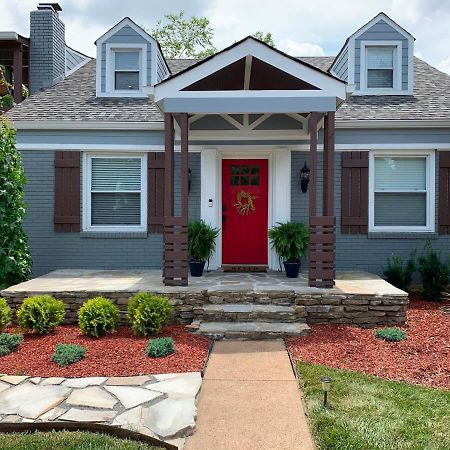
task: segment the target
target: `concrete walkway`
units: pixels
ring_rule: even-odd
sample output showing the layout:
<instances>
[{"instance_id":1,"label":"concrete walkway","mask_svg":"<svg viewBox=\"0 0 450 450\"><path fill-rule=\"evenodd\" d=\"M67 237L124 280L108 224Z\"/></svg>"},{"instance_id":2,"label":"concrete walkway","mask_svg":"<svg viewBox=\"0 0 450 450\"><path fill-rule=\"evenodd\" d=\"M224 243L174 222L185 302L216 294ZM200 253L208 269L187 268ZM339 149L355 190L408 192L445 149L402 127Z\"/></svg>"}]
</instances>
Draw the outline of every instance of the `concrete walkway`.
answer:
<instances>
[{"instance_id":1,"label":"concrete walkway","mask_svg":"<svg viewBox=\"0 0 450 450\"><path fill-rule=\"evenodd\" d=\"M314 446L307 423L296 378L295 379L283 341L222 341L215 343L205 374L199 399L197 427L195 434L187 439L185 450L314 450Z\"/></svg>"}]
</instances>

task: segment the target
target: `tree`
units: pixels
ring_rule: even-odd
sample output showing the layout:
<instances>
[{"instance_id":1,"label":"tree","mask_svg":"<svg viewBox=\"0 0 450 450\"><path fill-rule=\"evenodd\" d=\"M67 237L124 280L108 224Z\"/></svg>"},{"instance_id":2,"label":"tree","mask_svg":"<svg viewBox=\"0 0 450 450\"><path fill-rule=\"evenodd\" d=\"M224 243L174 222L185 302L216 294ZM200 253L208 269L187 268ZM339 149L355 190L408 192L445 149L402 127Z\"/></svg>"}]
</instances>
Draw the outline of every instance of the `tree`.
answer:
<instances>
[{"instance_id":1,"label":"tree","mask_svg":"<svg viewBox=\"0 0 450 450\"><path fill-rule=\"evenodd\" d=\"M22 228L22 221L25 214L24 191L26 180L21 157L15 146L15 130L10 127L6 121L0 119L0 288L4 288L27 279L31 272L31 259L28 248L26 236Z\"/></svg>"},{"instance_id":2,"label":"tree","mask_svg":"<svg viewBox=\"0 0 450 450\"><path fill-rule=\"evenodd\" d=\"M166 58L203 58L213 54L217 51L212 42L214 31L210 25L210 21L205 17L197 17L185 18L184 10L177 14L171 14L165 15L166 23L158 21L156 26L151 32L152 36L158 41Z\"/></svg>"},{"instance_id":3,"label":"tree","mask_svg":"<svg viewBox=\"0 0 450 450\"><path fill-rule=\"evenodd\" d=\"M276 47L274 42L272 33L269 32L265 33L261 31L257 31L251 35L253 37L265 43L270 46L275 48Z\"/></svg>"}]
</instances>

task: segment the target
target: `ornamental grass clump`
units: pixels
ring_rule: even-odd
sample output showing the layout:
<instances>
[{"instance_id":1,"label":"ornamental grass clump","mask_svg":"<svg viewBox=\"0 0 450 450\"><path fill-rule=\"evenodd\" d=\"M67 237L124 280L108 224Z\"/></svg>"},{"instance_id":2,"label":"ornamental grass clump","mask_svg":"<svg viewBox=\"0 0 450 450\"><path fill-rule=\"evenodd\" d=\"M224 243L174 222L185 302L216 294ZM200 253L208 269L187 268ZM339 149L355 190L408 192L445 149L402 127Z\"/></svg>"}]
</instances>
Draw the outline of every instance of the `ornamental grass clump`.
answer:
<instances>
[{"instance_id":1,"label":"ornamental grass clump","mask_svg":"<svg viewBox=\"0 0 450 450\"><path fill-rule=\"evenodd\" d=\"M55 352L52 356L52 361L56 363L62 367L72 364L84 358L86 353L86 349L83 346L75 344L56 344Z\"/></svg>"},{"instance_id":2,"label":"ornamental grass clump","mask_svg":"<svg viewBox=\"0 0 450 450\"><path fill-rule=\"evenodd\" d=\"M158 338L149 340L146 348L145 353L147 356L157 358L167 356L176 352L175 344L173 338L169 337L165 337L163 338Z\"/></svg>"},{"instance_id":3,"label":"ornamental grass clump","mask_svg":"<svg viewBox=\"0 0 450 450\"><path fill-rule=\"evenodd\" d=\"M413 275L416 269L415 256L415 252L412 252L406 264L404 264L402 258L398 255L393 254L392 256L388 257L386 267L383 272L388 282L394 286L404 291L407 291L411 283Z\"/></svg>"},{"instance_id":4,"label":"ornamental grass clump","mask_svg":"<svg viewBox=\"0 0 450 450\"><path fill-rule=\"evenodd\" d=\"M287 222L278 224L269 230L269 238L273 248L277 253L280 259L285 262L294 263L300 262L301 257L305 256L309 245L309 232L307 226L301 222Z\"/></svg>"},{"instance_id":5,"label":"ornamental grass clump","mask_svg":"<svg viewBox=\"0 0 450 450\"><path fill-rule=\"evenodd\" d=\"M0 332L3 332L6 327L11 321L12 316L11 309L4 298L0 298Z\"/></svg>"},{"instance_id":6,"label":"ornamental grass clump","mask_svg":"<svg viewBox=\"0 0 450 450\"><path fill-rule=\"evenodd\" d=\"M101 297L96 297L85 302L78 312L78 319L80 328L83 334L98 338L106 334L106 333L114 331L117 327L119 322L119 309L113 304L111 300Z\"/></svg>"},{"instance_id":7,"label":"ornamental grass clump","mask_svg":"<svg viewBox=\"0 0 450 450\"><path fill-rule=\"evenodd\" d=\"M131 300L129 304L127 314L133 330L134 334L138 336L148 336L159 333L162 326L168 322L173 314L174 310L172 305L166 297L154 295L146 292L138 292Z\"/></svg>"},{"instance_id":8,"label":"ornamental grass clump","mask_svg":"<svg viewBox=\"0 0 450 450\"><path fill-rule=\"evenodd\" d=\"M376 330L375 335L378 339L380 339L391 342L398 342L406 339L408 334L404 331L398 328L394 327L388 327L382 329Z\"/></svg>"},{"instance_id":9,"label":"ornamental grass clump","mask_svg":"<svg viewBox=\"0 0 450 450\"><path fill-rule=\"evenodd\" d=\"M65 315L65 306L63 302L48 295L41 295L39 296L25 298L17 312L17 316L19 324L22 328L34 331L39 334L47 334L51 332L64 321Z\"/></svg>"},{"instance_id":10,"label":"ornamental grass clump","mask_svg":"<svg viewBox=\"0 0 450 450\"><path fill-rule=\"evenodd\" d=\"M19 347L23 341L23 335L19 334L15 334L1 333L0 336L0 356L4 356L9 354L18 350Z\"/></svg>"}]
</instances>

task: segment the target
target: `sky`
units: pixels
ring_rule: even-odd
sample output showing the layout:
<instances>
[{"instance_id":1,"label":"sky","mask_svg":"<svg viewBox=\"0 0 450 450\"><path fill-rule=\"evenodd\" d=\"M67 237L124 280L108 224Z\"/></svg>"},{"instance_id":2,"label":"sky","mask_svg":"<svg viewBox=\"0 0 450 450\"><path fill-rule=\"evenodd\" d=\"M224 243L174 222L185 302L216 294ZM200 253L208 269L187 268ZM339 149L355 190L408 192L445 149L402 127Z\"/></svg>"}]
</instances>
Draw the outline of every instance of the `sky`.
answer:
<instances>
[{"instance_id":1,"label":"sky","mask_svg":"<svg viewBox=\"0 0 450 450\"><path fill-rule=\"evenodd\" d=\"M66 25L66 40L68 45L91 56L95 56L95 40L124 17L129 16L139 25L150 29L166 14L184 10L187 16L206 16L215 30L214 45L221 49L256 31L271 32L278 48L294 56L334 56L341 48L346 38L380 12L384 12L415 37L415 55L441 70L450 73L450 0L255 0L59 0L63 10L60 16ZM29 37L29 12L37 7L38 0L0 0L0 31L14 31Z\"/></svg>"}]
</instances>

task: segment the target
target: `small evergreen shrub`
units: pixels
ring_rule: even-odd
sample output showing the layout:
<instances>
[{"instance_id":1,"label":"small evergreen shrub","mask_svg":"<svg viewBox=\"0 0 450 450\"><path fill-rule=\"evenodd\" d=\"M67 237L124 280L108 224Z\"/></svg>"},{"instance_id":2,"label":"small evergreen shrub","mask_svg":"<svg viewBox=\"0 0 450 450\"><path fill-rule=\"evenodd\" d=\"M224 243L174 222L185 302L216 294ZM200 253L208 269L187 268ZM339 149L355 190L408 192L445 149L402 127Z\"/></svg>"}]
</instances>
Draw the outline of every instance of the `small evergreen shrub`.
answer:
<instances>
[{"instance_id":1,"label":"small evergreen shrub","mask_svg":"<svg viewBox=\"0 0 450 450\"><path fill-rule=\"evenodd\" d=\"M387 265L383 272L388 282L394 286L402 290L407 291L411 283L413 275L416 269L415 256L415 252L412 252L408 260L405 265L402 259L399 255L393 255L387 259Z\"/></svg>"},{"instance_id":2,"label":"small evergreen shrub","mask_svg":"<svg viewBox=\"0 0 450 450\"><path fill-rule=\"evenodd\" d=\"M431 242L428 240L425 245L422 255L418 258L418 270L421 276L423 290L422 291L422 295L425 300L441 301L442 294L445 290L449 282L450 268L449 261L442 261L440 254L436 252L432 249Z\"/></svg>"},{"instance_id":3,"label":"small evergreen shrub","mask_svg":"<svg viewBox=\"0 0 450 450\"><path fill-rule=\"evenodd\" d=\"M134 334L138 336L148 336L159 333L162 326L168 322L173 313L173 307L166 297L154 295L146 292L138 292L131 300L129 304L127 313L133 329Z\"/></svg>"},{"instance_id":4,"label":"small evergreen shrub","mask_svg":"<svg viewBox=\"0 0 450 450\"><path fill-rule=\"evenodd\" d=\"M80 328L83 333L97 338L104 335L108 332L112 332L117 328L119 320L119 309L108 299L101 297L96 297L85 302L78 312L78 319Z\"/></svg>"},{"instance_id":5,"label":"small evergreen shrub","mask_svg":"<svg viewBox=\"0 0 450 450\"><path fill-rule=\"evenodd\" d=\"M375 332L375 336L380 339L382 339L386 341L394 342L398 342L407 338L407 333L404 331L398 328L394 327L389 327L381 329L380 329Z\"/></svg>"},{"instance_id":6,"label":"small evergreen shrub","mask_svg":"<svg viewBox=\"0 0 450 450\"><path fill-rule=\"evenodd\" d=\"M173 338L169 337L162 338L158 338L149 340L146 348L145 353L148 356L156 358L163 357L175 353L176 350Z\"/></svg>"},{"instance_id":7,"label":"small evergreen shrub","mask_svg":"<svg viewBox=\"0 0 450 450\"><path fill-rule=\"evenodd\" d=\"M3 332L6 327L11 321L12 316L11 312L11 308L7 304L6 300L0 297L0 332Z\"/></svg>"},{"instance_id":8,"label":"small evergreen shrub","mask_svg":"<svg viewBox=\"0 0 450 450\"><path fill-rule=\"evenodd\" d=\"M47 334L54 330L58 325L62 323L65 317L65 307L63 302L48 295L42 295L25 298L17 312L18 322L22 328L32 330L40 334Z\"/></svg>"},{"instance_id":9,"label":"small evergreen shrub","mask_svg":"<svg viewBox=\"0 0 450 450\"><path fill-rule=\"evenodd\" d=\"M0 333L0 356L4 356L13 352L17 351L20 345L23 341L23 336L20 334L16 334Z\"/></svg>"},{"instance_id":10,"label":"small evergreen shrub","mask_svg":"<svg viewBox=\"0 0 450 450\"><path fill-rule=\"evenodd\" d=\"M83 346L75 344L57 344L55 352L52 356L52 361L63 367L74 363L84 358L86 353L86 349Z\"/></svg>"}]
</instances>

